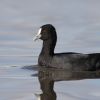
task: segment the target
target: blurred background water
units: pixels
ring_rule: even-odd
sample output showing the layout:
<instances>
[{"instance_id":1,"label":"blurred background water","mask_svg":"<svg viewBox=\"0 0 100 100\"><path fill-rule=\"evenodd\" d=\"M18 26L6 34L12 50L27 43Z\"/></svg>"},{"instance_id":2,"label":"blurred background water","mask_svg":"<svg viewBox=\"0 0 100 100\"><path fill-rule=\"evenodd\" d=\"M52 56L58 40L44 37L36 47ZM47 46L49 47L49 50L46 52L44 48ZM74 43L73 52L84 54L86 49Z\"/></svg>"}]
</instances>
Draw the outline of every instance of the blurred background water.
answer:
<instances>
[{"instance_id":1,"label":"blurred background water","mask_svg":"<svg viewBox=\"0 0 100 100\"><path fill-rule=\"evenodd\" d=\"M29 65L34 64L37 62L37 58L41 49L41 45L42 45L40 41L34 43L32 39L41 25L49 23L53 24L56 27L58 35L58 40L55 52L67 52L71 51L84 53L99 52L100 52L100 45L99 47L100 39L100 10L99 12L100 6L100 1L98 0L59 0L61 1L55 0L41 0L43 1L37 0L0 0L0 66L17 65Z\"/></svg>"}]
</instances>

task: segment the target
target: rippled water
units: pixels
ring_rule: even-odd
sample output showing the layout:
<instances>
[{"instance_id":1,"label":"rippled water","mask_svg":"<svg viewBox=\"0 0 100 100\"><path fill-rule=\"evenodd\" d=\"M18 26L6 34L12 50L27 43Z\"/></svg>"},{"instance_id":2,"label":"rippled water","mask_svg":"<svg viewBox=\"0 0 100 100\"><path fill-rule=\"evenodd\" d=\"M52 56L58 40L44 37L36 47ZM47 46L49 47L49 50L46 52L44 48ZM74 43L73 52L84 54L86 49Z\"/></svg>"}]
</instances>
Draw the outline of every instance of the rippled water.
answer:
<instances>
[{"instance_id":1,"label":"rippled water","mask_svg":"<svg viewBox=\"0 0 100 100\"><path fill-rule=\"evenodd\" d=\"M33 38L40 26L47 23L51 23L52 24L56 27L57 31L58 39L56 48L55 52L74 52L89 53L96 52L100 52L100 10L99 12L100 6L100 1L98 0L60 0L62 1L54 0L42 0L44 1L36 0L1 0L0 3L0 77L0 99L5 100L26 100L24 99L28 100L35 99L31 97L31 96L35 97L31 94L36 90L37 92L39 89L39 84L37 78L35 77L33 83L33 79L30 79L30 74L35 73L35 71L33 71L33 72L20 69L21 66L32 65L38 64L37 63L38 56L39 54L41 49L42 43L41 41L33 42ZM72 82L58 82L55 86L55 90L58 91L58 100L62 100L59 98L62 96L64 100L68 99L71 100L76 97L76 100L99 100L100 98L100 89L99 91L100 85L97 83L100 83L100 80L95 80L89 81L91 80L86 81L79 81L74 83ZM21 91L21 89L17 90L17 88L22 86L23 91L23 95L19 95L21 94L17 91ZM22 81L23 77L22 75L28 76L27 77L26 81ZM16 77L22 77L21 79L15 78L15 81L14 78L18 74L20 75ZM30 83L30 87L26 87L24 86ZM19 66L16 68L10 66L12 66ZM4 97L4 93L9 94L5 96ZM25 94L27 94L27 98L26 99ZM7 85L6 87L6 83L10 83ZM10 77L14 77L13 78L9 79ZM12 94L13 92L13 96L12 98ZM66 93L67 90L67 95Z\"/></svg>"}]
</instances>

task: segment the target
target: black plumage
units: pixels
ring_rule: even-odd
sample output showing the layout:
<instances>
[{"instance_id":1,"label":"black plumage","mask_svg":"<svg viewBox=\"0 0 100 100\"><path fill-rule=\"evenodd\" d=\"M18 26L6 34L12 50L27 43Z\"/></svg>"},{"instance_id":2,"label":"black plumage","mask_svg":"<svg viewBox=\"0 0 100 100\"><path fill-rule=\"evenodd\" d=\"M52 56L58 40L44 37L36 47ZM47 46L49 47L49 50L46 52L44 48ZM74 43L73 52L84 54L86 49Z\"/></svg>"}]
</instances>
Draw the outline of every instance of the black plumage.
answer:
<instances>
[{"instance_id":1,"label":"black plumage","mask_svg":"<svg viewBox=\"0 0 100 100\"><path fill-rule=\"evenodd\" d=\"M69 71L95 71L100 69L100 53L85 54L72 52L62 53L54 53L54 50L56 45L57 39L57 35L56 30L53 25L49 24L47 24L40 27L41 30L39 34L41 36L39 37L42 41L43 39L43 46L40 54L38 59L38 63L41 67L43 66L48 67L63 68L67 69ZM39 36L35 37L38 38L38 37Z\"/></svg>"}]
</instances>

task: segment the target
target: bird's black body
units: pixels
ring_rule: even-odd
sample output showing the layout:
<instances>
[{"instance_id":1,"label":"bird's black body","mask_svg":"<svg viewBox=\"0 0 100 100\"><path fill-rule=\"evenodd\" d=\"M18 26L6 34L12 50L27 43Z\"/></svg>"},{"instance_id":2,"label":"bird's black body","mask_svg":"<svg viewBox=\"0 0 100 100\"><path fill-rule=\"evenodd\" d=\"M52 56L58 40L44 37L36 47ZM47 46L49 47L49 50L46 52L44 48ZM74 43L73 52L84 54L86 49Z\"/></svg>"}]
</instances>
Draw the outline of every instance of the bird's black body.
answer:
<instances>
[{"instance_id":1,"label":"bird's black body","mask_svg":"<svg viewBox=\"0 0 100 100\"><path fill-rule=\"evenodd\" d=\"M39 56L38 63L41 66L51 67L60 68L64 68L70 71L95 71L100 69L100 53L86 54L76 53L72 52L66 53L54 53L55 45L56 47L57 36L55 28L50 24L45 24L47 25L43 25L41 28L41 34L40 32L41 36L40 39L43 40L43 45L42 50Z\"/></svg>"}]
</instances>

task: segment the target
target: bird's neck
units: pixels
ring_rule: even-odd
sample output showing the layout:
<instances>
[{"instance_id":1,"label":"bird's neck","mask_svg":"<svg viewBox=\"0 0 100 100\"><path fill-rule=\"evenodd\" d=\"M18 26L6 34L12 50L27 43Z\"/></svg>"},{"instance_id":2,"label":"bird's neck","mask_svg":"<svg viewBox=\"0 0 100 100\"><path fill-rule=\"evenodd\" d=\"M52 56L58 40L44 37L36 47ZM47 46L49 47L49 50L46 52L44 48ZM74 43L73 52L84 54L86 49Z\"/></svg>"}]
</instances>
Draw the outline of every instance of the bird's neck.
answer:
<instances>
[{"instance_id":1,"label":"bird's neck","mask_svg":"<svg viewBox=\"0 0 100 100\"><path fill-rule=\"evenodd\" d=\"M43 41L43 47L41 53L42 55L49 56L53 56L54 55L54 51L56 43L56 41L50 40L45 40L47 41Z\"/></svg>"}]
</instances>

